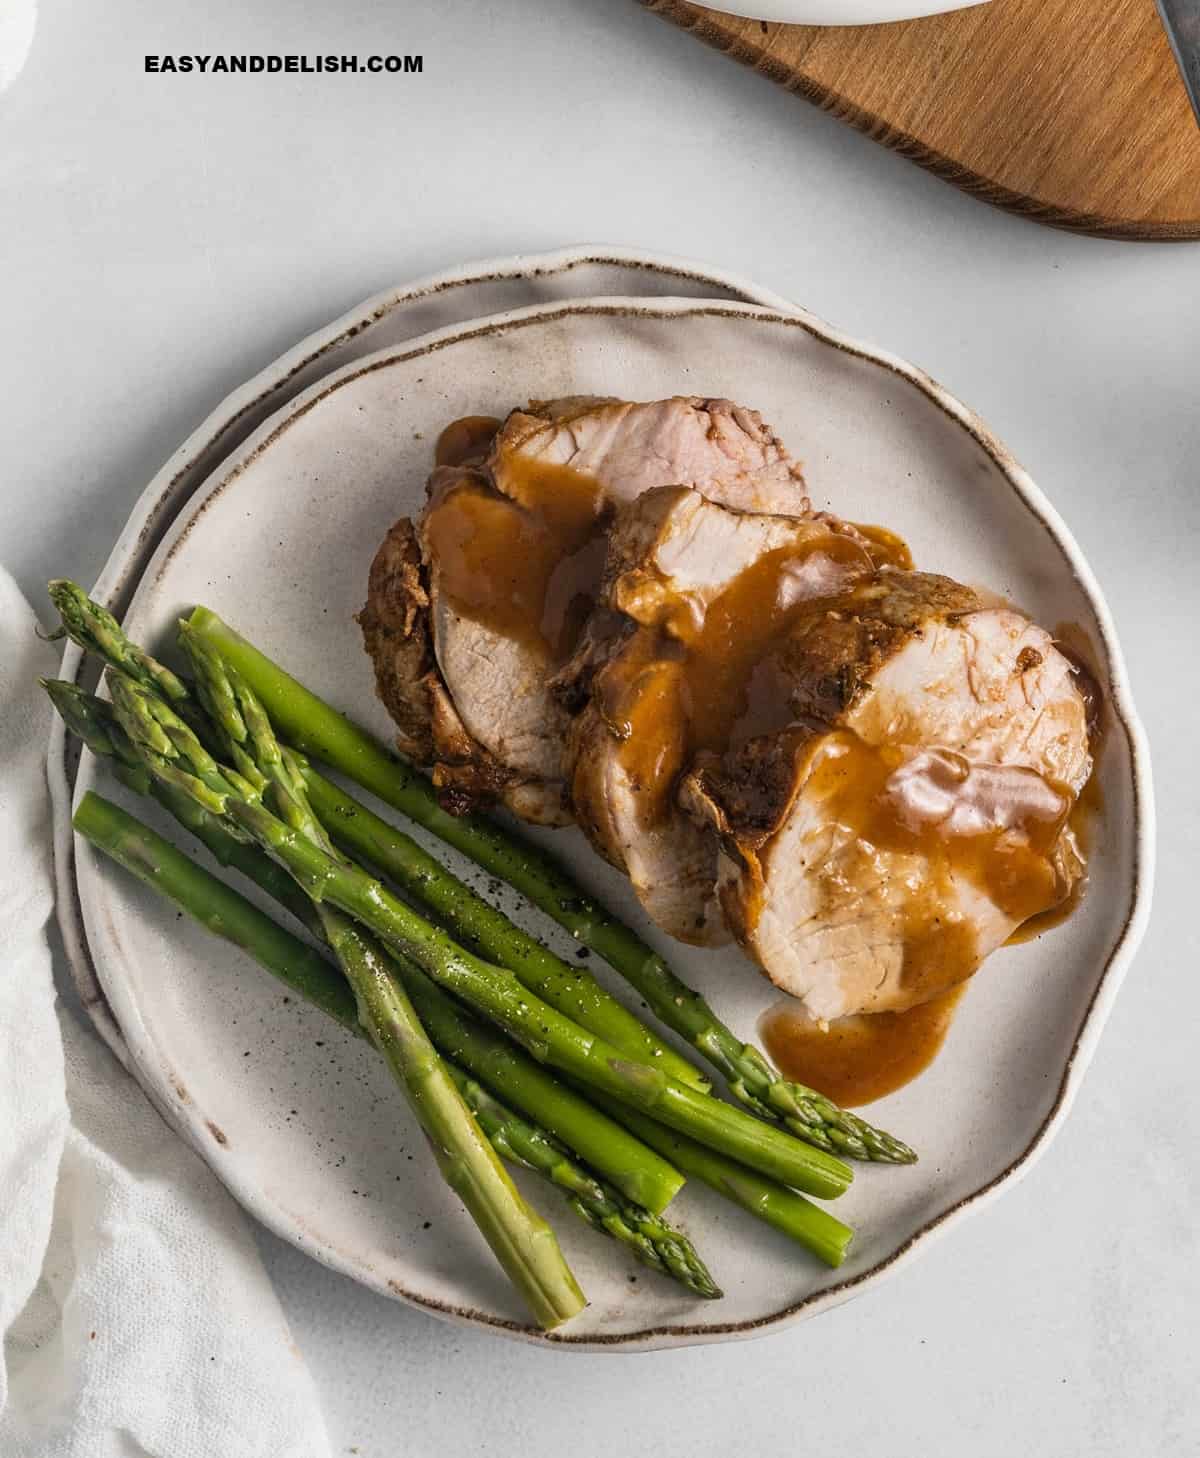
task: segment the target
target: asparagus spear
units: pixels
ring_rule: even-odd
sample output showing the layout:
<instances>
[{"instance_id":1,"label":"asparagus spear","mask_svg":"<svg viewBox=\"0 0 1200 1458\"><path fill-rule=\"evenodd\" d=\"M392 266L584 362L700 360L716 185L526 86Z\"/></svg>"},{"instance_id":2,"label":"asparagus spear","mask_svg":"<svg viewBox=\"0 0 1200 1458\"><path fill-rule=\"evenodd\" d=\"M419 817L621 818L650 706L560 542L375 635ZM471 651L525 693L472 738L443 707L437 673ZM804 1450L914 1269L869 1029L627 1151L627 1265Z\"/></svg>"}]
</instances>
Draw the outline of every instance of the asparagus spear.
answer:
<instances>
[{"instance_id":1,"label":"asparagus spear","mask_svg":"<svg viewBox=\"0 0 1200 1458\"><path fill-rule=\"evenodd\" d=\"M683 983L659 954L627 927L596 904L542 851L483 817L450 815L442 809L428 780L287 674L205 607L196 608L187 622L195 637L206 639L236 667L295 746L337 768L523 894L603 957L639 992L659 1017L722 1072L732 1093L761 1117L782 1123L804 1141L849 1158L909 1164L918 1157L906 1144L802 1084L782 1079L759 1051L738 1039L700 995ZM63 626L75 640L121 669L133 653L142 673L168 672L125 639L116 622L73 583L52 583L68 604L73 620Z\"/></svg>"},{"instance_id":2,"label":"asparagus spear","mask_svg":"<svg viewBox=\"0 0 1200 1458\"><path fill-rule=\"evenodd\" d=\"M805 1247L828 1265L836 1268L843 1261L854 1231L829 1212L798 1193L636 1111L625 1107L619 1114L631 1130L688 1176L696 1178L755 1217L762 1220ZM617 1107L600 1095L599 1102L617 1113Z\"/></svg>"},{"instance_id":3,"label":"asparagus spear","mask_svg":"<svg viewBox=\"0 0 1200 1458\"><path fill-rule=\"evenodd\" d=\"M355 994L360 1019L404 1089L430 1144L444 1180L463 1202L504 1270L523 1296L539 1326L549 1331L576 1315L587 1302L563 1256L553 1230L521 1196L422 1027L388 960L350 917L331 907L321 909L325 934Z\"/></svg>"},{"instance_id":4,"label":"asparagus spear","mask_svg":"<svg viewBox=\"0 0 1200 1458\"><path fill-rule=\"evenodd\" d=\"M252 903L127 812L94 792L86 793L75 814L75 827L89 842L215 934L237 946L291 988L356 1035L366 1037L349 984L315 949L285 930ZM507 1109L459 1064L473 1065L478 1046L466 1031L501 1041L462 1011L416 968L404 968L428 990L422 1001L413 982L405 981L423 1022L447 1059L447 1068L487 1135L501 1154L523 1163L566 1191L579 1215L629 1248L647 1265L665 1270L703 1297L716 1290L686 1236L574 1162L559 1141ZM837 1265L851 1232L818 1206L630 1110L619 1107L621 1118L638 1125L648 1141L664 1155L670 1150L697 1178ZM248 855L241 868L274 897L278 888L273 872L295 891L295 883L259 850L241 845ZM548 1075L513 1051L518 1068L525 1062L543 1080ZM311 915L311 904L302 897L301 918ZM237 846L218 825L214 834ZM438 1002L447 1016L435 1015Z\"/></svg>"},{"instance_id":5,"label":"asparagus spear","mask_svg":"<svg viewBox=\"0 0 1200 1458\"><path fill-rule=\"evenodd\" d=\"M400 962L396 967L427 1031L444 1054L455 1057L491 1087L541 1123L622 1192L632 1204L660 1213L683 1185L681 1174L626 1130L485 1025L470 1017L411 963ZM318 938L323 932L313 904L288 872L255 845L236 840L219 819L178 788L149 776L137 761L136 751L115 719L111 705L65 681L41 681L67 724L96 754L113 758L119 776L137 792L153 794L175 818L202 842L221 866L232 866L260 886Z\"/></svg>"},{"instance_id":6,"label":"asparagus spear","mask_svg":"<svg viewBox=\"0 0 1200 1458\"><path fill-rule=\"evenodd\" d=\"M236 891L202 869L171 845L122 809L91 791L83 795L74 817L74 826L87 840L176 905L212 933L238 947L343 1026L361 1034L354 997L346 983L317 950L277 924Z\"/></svg>"},{"instance_id":7,"label":"asparagus spear","mask_svg":"<svg viewBox=\"0 0 1200 1458\"><path fill-rule=\"evenodd\" d=\"M526 986L566 1015L638 1060L652 1059L674 1076L707 1091L708 1084L688 1061L667 1047L584 968L570 966L521 929L451 873L417 843L388 824L303 762L308 799L327 833L349 853L381 870L411 897L416 896L467 948L508 965ZM195 683L211 719L222 728L230 758L238 754L245 729L232 687L213 648L183 621L180 625L180 642L195 671ZM235 758L240 773L247 768Z\"/></svg>"},{"instance_id":8,"label":"asparagus spear","mask_svg":"<svg viewBox=\"0 0 1200 1458\"><path fill-rule=\"evenodd\" d=\"M355 1034L366 1037L349 984L317 951L283 928L236 891L198 865L128 813L93 792L86 793L76 812L73 824L86 839L215 934L238 946L300 995ZM511 1110L452 1060L446 1059L449 1074L498 1154L539 1174L565 1192L572 1210L597 1230L626 1246L642 1263L676 1279L698 1295L711 1300L721 1294L687 1236L584 1170L558 1141ZM453 1024L455 1006L424 978L432 1000L441 1000ZM252 852L266 869L280 869L259 852ZM422 1017L437 1042L438 1023Z\"/></svg>"},{"instance_id":9,"label":"asparagus spear","mask_svg":"<svg viewBox=\"0 0 1200 1458\"><path fill-rule=\"evenodd\" d=\"M585 1301L560 1251L552 1230L523 1200L465 1104L388 963L348 914L323 896L320 878L296 877L313 901L324 933L355 993L359 1016L401 1086L429 1139L442 1176L464 1203L496 1257L523 1296L539 1325L550 1330L580 1311ZM178 714L154 694L119 674L112 684L116 717L143 761L159 779L187 791L189 774L170 762L167 774L159 774L154 759L173 749L173 735L186 735L188 765L200 774L194 785L208 784L209 802L194 794L204 808L214 812L218 789L237 797L238 804L271 824L284 841L325 860L332 869L350 870L339 864L264 723L258 724L259 738L246 751L253 759L257 780L218 766ZM268 809L262 793L269 793L276 813Z\"/></svg>"},{"instance_id":10,"label":"asparagus spear","mask_svg":"<svg viewBox=\"0 0 1200 1458\"><path fill-rule=\"evenodd\" d=\"M110 704L67 680L39 680L65 724L96 756L110 758L119 779L137 793L152 795L181 824L207 847L219 864L239 870L259 884L311 931L319 930L311 902L287 872L255 847L233 838L217 819L183 792L147 774L123 730L116 721Z\"/></svg>"},{"instance_id":11,"label":"asparagus spear","mask_svg":"<svg viewBox=\"0 0 1200 1458\"><path fill-rule=\"evenodd\" d=\"M178 706L188 699L187 688L176 675L129 639L115 619L101 604L90 598L79 585L67 579L53 579L48 584L48 593L61 619L61 626L51 635L51 641L67 635L83 649L94 654L122 673Z\"/></svg>"},{"instance_id":12,"label":"asparagus spear","mask_svg":"<svg viewBox=\"0 0 1200 1458\"><path fill-rule=\"evenodd\" d=\"M360 868L338 860L292 824L278 817L237 772L217 763L170 706L129 679L115 677L112 688L115 713L149 772L192 795L205 809L225 817L236 832L258 843L287 869L317 903L328 902L364 924L395 952L416 962L437 982L483 1013L536 1058L775 1179L821 1197L842 1194L852 1178L850 1169L837 1159L665 1075L659 1068L635 1061L572 1022L526 989L508 969L489 964L465 951ZM303 801L302 781L296 769L291 796Z\"/></svg>"},{"instance_id":13,"label":"asparagus spear","mask_svg":"<svg viewBox=\"0 0 1200 1458\"><path fill-rule=\"evenodd\" d=\"M539 1172L568 1192L570 1205L580 1217L596 1229L630 1248L643 1264L673 1278L704 1299L715 1299L723 1295L687 1237L660 1217L623 1199L618 1192L576 1165L556 1141L511 1113L470 1077L450 1064L451 1073L479 1122L500 1153Z\"/></svg>"},{"instance_id":14,"label":"asparagus spear","mask_svg":"<svg viewBox=\"0 0 1200 1458\"><path fill-rule=\"evenodd\" d=\"M190 628L219 651L263 702L280 733L296 747L340 771L516 889L614 967L635 988L662 1021L698 1051L723 1075L733 1095L761 1116L780 1123L811 1144L857 1159L896 1163L912 1163L917 1156L906 1144L804 1085L781 1078L756 1048L741 1041L719 1018L705 999L681 980L649 944L597 904L544 852L486 819L474 815L452 816L442 809L427 778L398 759L369 734L298 683L208 609L198 606L187 620Z\"/></svg>"},{"instance_id":15,"label":"asparagus spear","mask_svg":"<svg viewBox=\"0 0 1200 1458\"><path fill-rule=\"evenodd\" d=\"M659 1041L630 1011L604 990L588 970L567 964L457 878L410 837L402 833L302 760L301 765L311 805L333 840L361 863L365 862L412 897L418 898L462 945L511 969L527 987L572 1019L639 1061L651 1060L674 1077L706 1091L709 1084L688 1061Z\"/></svg>"}]
</instances>

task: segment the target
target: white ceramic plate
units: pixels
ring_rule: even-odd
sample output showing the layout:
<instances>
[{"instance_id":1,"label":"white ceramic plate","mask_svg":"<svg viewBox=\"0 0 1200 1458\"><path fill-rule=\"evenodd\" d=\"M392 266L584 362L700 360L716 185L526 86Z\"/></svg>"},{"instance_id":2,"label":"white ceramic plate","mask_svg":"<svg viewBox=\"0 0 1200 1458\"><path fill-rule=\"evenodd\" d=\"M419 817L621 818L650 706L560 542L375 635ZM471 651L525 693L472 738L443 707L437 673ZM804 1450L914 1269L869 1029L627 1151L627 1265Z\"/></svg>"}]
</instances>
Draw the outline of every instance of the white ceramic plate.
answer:
<instances>
[{"instance_id":1,"label":"white ceramic plate","mask_svg":"<svg viewBox=\"0 0 1200 1458\"><path fill-rule=\"evenodd\" d=\"M605 295L646 297L671 296L742 300L786 311L794 307L770 291L722 270L688 260L615 246L577 246L551 252L480 261L434 274L376 295L302 341L225 399L180 446L142 493L92 592L119 616L124 612L133 590L172 521L203 483L268 417L313 384L351 362L438 329L507 310L566 299ZM52 727L48 753L48 775L54 808L57 914L76 989L98 1031L123 1063L130 1064L125 1042L96 975L78 901L70 811L78 750L57 720ZM96 671L73 644L66 644L60 675L91 687Z\"/></svg>"},{"instance_id":2,"label":"white ceramic plate","mask_svg":"<svg viewBox=\"0 0 1200 1458\"><path fill-rule=\"evenodd\" d=\"M353 624L372 551L393 517L418 505L433 434L454 414L502 412L521 397L591 392L647 398L680 390L725 393L758 405L803 458L814 499L857 519L883 519L911 540L921 564L1000 590L1047 622L1078 621L1096 642L1113 717L1100 764L1106 820L1091 893L1077 917L1044 940L998 954L969 993L942 1058L926 1076L873 1111L923 1153L915 1169L865 1169L837 1209L859 1230L850 1261L834 1274L705 1193L684 1192L680 1212L728 1293L719 1305L698 1305L632 1267L563 1212L555 1222L593 1304L565 1333L546 1339L529 1332L480 1241L426 1166L406 1110L371 1054L280 993L276 985L81 849L77 877L90 950L139 1078L247 1207L288 1239L366 1283L444 1314L559 1343L647 1347L749 1334L827 1307L895 1267L939 1229L1022 1172L1064 1115L1147 915L1151 874L1149 771L1108 616L1092 577L1049 505L975 418L914 369L846 341L808 317L722 302L607 299L538 308L452 328L359 362L319 383L261 428L180 510L135 593L128 622L136 636L157 640L192 602L207 601L327 696L387 734ZM680 970L707 990L732 1024L751 1030L767 988L737 955L668 947ZM622 914L641 923L631 895L570 831L550 838L579 875ZM78 786L113 785L86 760Z\"/></svg>"},{"instance_id":3,"label":"white ceramic plate","mask_svg":"<svg viewBox=\"0 0 1200 1458\"><path fill-rule=\"evenodd\" d=\"M986 2L986 0L734 0L715 7L728 13L764 20L801 24L849 26L899 21L955 10Z\"/></svg>"}]
</instances>

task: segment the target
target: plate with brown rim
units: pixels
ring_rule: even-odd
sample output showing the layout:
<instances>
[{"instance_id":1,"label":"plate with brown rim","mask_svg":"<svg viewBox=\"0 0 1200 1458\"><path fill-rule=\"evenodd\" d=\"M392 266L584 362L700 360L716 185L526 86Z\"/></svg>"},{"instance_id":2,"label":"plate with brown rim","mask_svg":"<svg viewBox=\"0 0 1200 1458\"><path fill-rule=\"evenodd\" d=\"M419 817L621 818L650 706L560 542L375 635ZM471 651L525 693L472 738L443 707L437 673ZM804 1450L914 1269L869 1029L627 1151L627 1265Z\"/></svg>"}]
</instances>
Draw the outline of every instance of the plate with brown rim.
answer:
<instances>
[{"instance_id":1,"label":"plate with brown rim","mask_svg":"<svg viewBox=\"0 0 1200 1458\"><path fill-rule=\"evenodd\" d=\"M213 607L314 688L385 737L389 732L354 625L372 552L392 519L419 506L436 432L458 415L500 415L526 399L593 393L645 399L680 393L729 396L759 408L802 460L814 502L855 520L882 521L909 540L920 565L996 591L1047 625L1073 623L1090 646L1108 717L1097 772L1102 808L1088 896L1064 926L993 956L970 986L939 1057L922 1076L869 1111L921 1151L915 1167L864 1167L836 1209L858 1232L846 1264L832 1272L705 1192L684 1191L676 1211L727 1293L719 1303L700 1303L622 1261L612 1247L545 1203L591 1303L569 1327L547 1338L530 1329L474 1231L424 1160L416 1132L379 1063L223 946L217 946L79 847L76 878L88 949L135 1072L158 1105L252 1213L302 1249L369 1286L447 1316L558 1346L640 1349L749 1336L821 1311L876 1282L1025 1172L1064 1118L1147 918L1152 873L1152 808L1148 760L1109 615L1089 568L1051 505L978 418L911 365L847 339L803 312L724 299L608 297L542 304L441 329L350 363L315 383L253 432L180 507L133 591L126 622L133 636L162 645L177 615L199 601ZM543 834L585 884L653 940L747 1037L772 998L767 984L736 950L702 951L668 943L645 925L629 889L570 830ZM115 790L101 768L84 759L75 789ZM504 906L568 953L556 930L508 900Z\"/></svg>"},{"instance_id":2,"label":"plate with brown rim","mask_svg":"<svg viewBox=\"0 0 1200 1458\"><path fill-rule=\"evenodd\" d=\"M354 361L438 329L507 310L566 299L610 295L637 297L667 296L742 300L786 311L793 306L769 290L712 265L627 247L579 245L549 252L478 261L454 267L378 293L304 339L224 399L186 439L143 490L94 587L93 595L120 616L149 560L179 511L207 479L265 420L314 383ZM57 915L76 989L96 1028L123 1063L128 1061L124 1040L95 973L80 912L75 881L71 803L78 758L77 747L57 720L52 726L48 752L48 776L54 808ZM96 669L73 643L65 644L61 676L91 686Z\"/></svg>"}]
</instances>

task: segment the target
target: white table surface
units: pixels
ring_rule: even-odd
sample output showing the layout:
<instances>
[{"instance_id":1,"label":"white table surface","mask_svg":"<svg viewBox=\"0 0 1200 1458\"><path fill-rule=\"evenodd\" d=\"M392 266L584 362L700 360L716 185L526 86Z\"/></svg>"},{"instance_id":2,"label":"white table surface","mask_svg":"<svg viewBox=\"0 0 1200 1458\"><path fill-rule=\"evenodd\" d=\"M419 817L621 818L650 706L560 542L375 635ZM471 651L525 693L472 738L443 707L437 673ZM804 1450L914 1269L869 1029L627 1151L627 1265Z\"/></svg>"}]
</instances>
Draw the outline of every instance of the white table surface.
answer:
<instances>
[{"instance_id":1,"label":"white table surface","mask_svg":"<svg viewBox=\"0 0 1200 1458\"><path fill-rule=\"evenodd\" d=\"M970 200L622 0L234 3L44 0L27 70L0 100L0 554L35 601L49 574L92 580L140 489L185 434L232 388L304 334L372 292L456 261L581 241L624 243L703 258L742 272L921 364L984 414L1062 510L1109 593L1155 753L1161 829L1157 912L1068 1125L1029 1179L881 1289L812 1323L750 1343L637 1356L550 1354L446 1325L366 1293L263 1232L261 1248L324 1396L335 1453L592 1455L636 1445L655 1456L786 1452L932 1458L1025 1454L1175 1458L1200 1451L1200 1103L1196 1075L1200 1011L1197 624L1200 619L1200 249L1094 241L1044 230ZM423 52L422 77L146 76L141 57L164 51Z\"/></svg>"}]
</instances>

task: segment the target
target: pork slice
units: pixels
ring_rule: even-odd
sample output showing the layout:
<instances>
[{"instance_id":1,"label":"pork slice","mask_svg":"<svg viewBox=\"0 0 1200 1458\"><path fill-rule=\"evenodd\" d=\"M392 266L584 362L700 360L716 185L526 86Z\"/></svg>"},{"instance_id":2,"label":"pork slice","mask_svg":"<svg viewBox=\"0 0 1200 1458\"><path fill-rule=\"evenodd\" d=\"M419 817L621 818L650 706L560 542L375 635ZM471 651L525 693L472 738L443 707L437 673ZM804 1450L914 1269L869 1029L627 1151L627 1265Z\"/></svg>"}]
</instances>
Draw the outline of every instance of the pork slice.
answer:
<instances>
[{"instance_id":1,"label":"pork slice","mask_svg":"<svg viewBox=\"0 0 1200 1458\"><path fill-rule=\"evenodd\" d=\"M577 821L597 850L629 876L646 911L660 927L684 942L720 946L729 936L717 894L718 842L711 824L683 813L675 801L676 786L698 744L736 731L735 721L751 713L746 672L757 636L807 595L823 593L872 567L863 547L812 519L732 512L691 489L660 486L619 510L612 528L600 607L574 659L558 677L557 686L577 710L568 745L570 798ZM747 577L766 561L773 569L757 623L730 620L731 596L746 591Z\"/></svg>"},{"instance_id":2,"label":"pork slice","mask_svg":"<svg viewBox=\"0 0 1200 1458\"><path fill-rule=\"evenodd\" d=\"M798 513L808 508L800 469L756 413L723 401L678 398L639 405L587 396L534 404L510 415L481 463L437 468L429 480L428 503L414 529L422 600L419 615L384 597L398 586L394 579L375 579L363 617L367 647L376 661L377 682L409 752L422 748L439 784L454 788L454 805L498 797L518 814L542 823L561 823L564 815L563 751L570 717L550 683L569 654L596 594L605 558L607 526L614 506L650 488L686 479L749 511L775 501ZM430 671L445 690L436 706L443 729L451 713L459 727L450 739L435 732ZM373 625L400 615L409 626L387 638ZM442 751L452 740L454 758ZM406 551L414 538L406 528Z\"/></svg>"},{"instance_id":3,"label":"pork slice","mask_svg":"<svg viewBox=\"0 0 1200 1458\"><path fill-rule=\"evenodd\" d=\"M469 497L475 533L522 542L524 522L522 508L500 496L481 478L456 474L433 487L430 508L423 519L421 541L428 572L432 640L440 674L467 734L520 778L554 779L561 775L561 745L566 726L564 715L543 691L547 675L547 656L533 631L521 631L521 622L503 622L503 631L476 618L468 587L448 587L448 576L459 573L458 544L434 536L429 526L450 495L455 498L451 508L462 513ZM498 576L512 577L515 591L528 568L519 551L509 561L489 567Z\"/></svg>"},{"instance_id":4,"label":"pork slice","mask_svg":"<svg viewBox=\"0 0 1200 1458\"><path fill-rule=\"evenodd\" d=\"M531 822L555 826L568 822L559 765L566 720L556 703L545 720L521 711L540 692L540 680L521 683L531 667L513 645L481 643L469 623L436 632L436 618L451 611L436 587L437 563L429 567L418 524L400 517L381 543L370 569L366 604L358 617L365 648L373 663L377 692L396 725L396 746L414 762L431 768L444 805L457 812L483 802L498 801ZM430 490L436 497L453 490L485 490L503 509L516 510L495 496L485 478L474 467L437 467L430 479ZM477 692L464 698L466 717L447 689L445 672L436 652L439 641L454 655L450 673L473 682ZM476 737L472 726L492 726L498 753ZM560 736L551 755L545 751L553 725Z\"/></svg>"},{"instance_id":5,"label":"pork slice","mask_svg":"<svg viewBox=\"0 0 1200 1458\"><path fill-rule=\"evenodd\" d=\"M366 652L373 662L377 694L396 725L396 743L403 753L422 765L431 761L434 743L431 708L426 681L434 663L428 617L429 599L424 585L420 548L412 520L403 516L391 527L377 551L370 567L367 601L358 618Z\"/></svg>"},{"instance_id":6,"label":"pork slice","mask_svg":"<svg viewBox=\"0 0 1200 1458\"><path fill-rule=\"evenodd\" d=\"M1027 918L1069 895L1084 870L1067 816L1091 770L1087 703L1072 666L1043 630L1009 607L985 607L971 589L926 573L882 571L836 597L812 605L758 670L787 703L791 726L696 765L680 793L690 810L720 836L719 897L733 933L774 983L799 999L814 1019L905 1009L963 980Z\"/></svg>"},{"instance_id":7,"label":"pork slice","mask_svg":"<svg viewBox=\"0 0 1200 1458\"><path fill-rule=\"evenodd\" d=\"M598 482L608 500L626 503L656 485L679 484L696 488L714 500L742 510L800 515L810 510L801 469L757 412L727 400L679 396L652 402L629 402L588 397L532 403L528 409L510 414L496 440L489 463L496 489L522 501L530 464L569 467Z\"/></svg>"}]
</instances>

